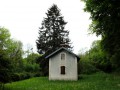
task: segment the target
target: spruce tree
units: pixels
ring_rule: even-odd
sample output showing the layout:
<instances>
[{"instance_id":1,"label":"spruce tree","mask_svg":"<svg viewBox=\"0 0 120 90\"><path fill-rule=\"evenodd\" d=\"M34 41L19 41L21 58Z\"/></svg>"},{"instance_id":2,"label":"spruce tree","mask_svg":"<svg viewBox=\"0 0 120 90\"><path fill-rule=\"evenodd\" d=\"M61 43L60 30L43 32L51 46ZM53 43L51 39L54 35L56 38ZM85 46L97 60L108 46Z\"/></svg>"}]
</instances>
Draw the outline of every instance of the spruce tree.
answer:
<instances>
[{"instance_id":1,"label":"spruce tree","mask_svg":"<svg viewBox=\"0 0 120 90\"><path fill-rule=\"evenodd\" d=\"M65 47L69 49L71 48L70 41L69 36L68 38L69 32L68 30L65 30L65 25L68 23L64 21L63 16L61 16L60 9L58 9L57 5L53 5L51 8L50 7L47 13L46 12L47 17L43 19L45 20L42 21L41 27L39 29L39 36L37 42L36 41L37 45L38 53L45 53L50 50L54 51L55 50L59 48L64 45L65 45Z\"/></svg>"},{"instance_id":2,"label":"spruce tree","mask_svg":"<svg viewBox=\"0 0 120 90\"><path fill-rule=\"evenodd\" d=\"M56 50L60 48L61 47L65 47L70 50L72 49L70 42L70 40L68 36L69 35L69 31L67 30L65 30L65 25L68 23L64 21L63 17L60 12L60 9L56 6L58 5L53 4L51 8L49 8L46 14L47 16L48 17L44 18L41 24L41 27L39 29L39 36L37 41L36 41L38 53L41 54L43 54L42 57L38 58L37 61L39 64L40 62L41 73L42 71L43 75L48 75L48 60L45 59L46 56Z\"/></svg>"}]
</instances>

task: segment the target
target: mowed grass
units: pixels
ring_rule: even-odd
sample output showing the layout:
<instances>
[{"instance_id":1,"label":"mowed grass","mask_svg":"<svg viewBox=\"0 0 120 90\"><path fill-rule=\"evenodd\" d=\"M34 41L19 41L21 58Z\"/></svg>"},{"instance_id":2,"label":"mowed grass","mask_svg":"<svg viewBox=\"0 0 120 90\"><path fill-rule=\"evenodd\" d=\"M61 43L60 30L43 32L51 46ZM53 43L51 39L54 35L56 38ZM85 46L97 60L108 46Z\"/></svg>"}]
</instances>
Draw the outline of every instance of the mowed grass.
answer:
<instances>
[{"instance_id":1,"label":"mowed grass","mask_svg":"<svg viewBox=\"0 0 120 90\"><path fill-rule=\"evenodd\" d=\"M5 85L5 90L120 90L120 77L118 74L117 76L112 74L111 76L111 74L107 74L99 72L100 73L96 73L91 75L83 75L79 76L82 77L77 81L49 81L47 77L38 77L25 80L16 82L9 83Z\"/></svg>"}]
</instances>

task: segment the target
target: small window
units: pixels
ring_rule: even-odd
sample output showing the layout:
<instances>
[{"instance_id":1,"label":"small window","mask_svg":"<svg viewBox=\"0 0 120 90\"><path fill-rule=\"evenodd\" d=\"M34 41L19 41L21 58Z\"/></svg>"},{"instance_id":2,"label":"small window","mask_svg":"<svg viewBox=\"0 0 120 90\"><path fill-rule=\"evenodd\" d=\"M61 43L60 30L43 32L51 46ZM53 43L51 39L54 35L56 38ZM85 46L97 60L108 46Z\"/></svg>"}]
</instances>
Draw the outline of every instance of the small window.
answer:
<instances>
[{"instance_id":1,"label":"small window","mask_svg":"<svg viewBox=\"0 0 120 90\"><path fill-rule=\"evenodd\" d=\"M61 74L65 74L65 66L61 66Z\"/></svg>"},{"instance_id":2,"label":"small window","mask_svg":"<svg viewBox=\"0 0 120 90\"><path fill-rule=\"evenodd\" d=\"M62 53L61 56L61 60L65 60L65 54Z\"/></svg>"}]
</instances>

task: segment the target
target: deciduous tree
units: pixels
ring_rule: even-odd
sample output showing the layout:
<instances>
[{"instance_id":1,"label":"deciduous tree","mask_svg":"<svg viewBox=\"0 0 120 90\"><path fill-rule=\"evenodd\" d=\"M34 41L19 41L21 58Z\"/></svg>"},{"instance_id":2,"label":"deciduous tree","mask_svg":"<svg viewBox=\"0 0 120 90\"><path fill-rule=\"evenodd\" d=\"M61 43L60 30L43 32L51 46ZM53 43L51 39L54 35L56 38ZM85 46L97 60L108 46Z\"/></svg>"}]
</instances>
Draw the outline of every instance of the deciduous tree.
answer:
<instances>
[{"instance_id":1,"label":"deciduous tree","mask_svg":"<svg viewBox=\"0 0 120 90\"><path fill-rule=\"evenodd\" d=\"M7 49L7 43L9 42L10 38L10 34L8 30L4 28L0 28L0 82L5 83L9 81L10 80L9 76L11 69L11 63L9 58L7 54L6 55Z\"/></svg>"},{"instance_id":2,"label":"deciduous tree","mask_svg":"<svg viewBox=\"0 0 120 90\"><path fill-rule=\"evenodd\" d=\"M93 33L96 33L96 35L101 35L102 37L102 44L101 44L103 49L107 54L109 58L109 59L111 62L113 67L115 68L119 68L120 64L120 58L119 60L120 56L120 21L119 23L120 19L120 1L118 0L81 0L84 1L86 5L85 6L85 11L90 12L91 16L92 22L90 29Z\"/></svg>"}]
</instances>

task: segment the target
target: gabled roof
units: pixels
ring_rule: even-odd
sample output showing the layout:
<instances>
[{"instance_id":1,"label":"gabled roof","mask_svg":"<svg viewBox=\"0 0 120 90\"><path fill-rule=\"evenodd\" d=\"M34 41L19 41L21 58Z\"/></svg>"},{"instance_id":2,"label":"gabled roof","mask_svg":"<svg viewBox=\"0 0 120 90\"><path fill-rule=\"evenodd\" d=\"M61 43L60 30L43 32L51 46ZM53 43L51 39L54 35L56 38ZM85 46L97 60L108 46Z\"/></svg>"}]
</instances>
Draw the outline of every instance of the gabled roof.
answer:
<instances>
[{"instance_id":1,"label":"gabled roof","mask_svg":"<svg viewBox=\"0 0 120 90\"><path fill-rule=\"evenodd\" d=\"M75 54L69 50L63 47L62 47L58 49L52 53L45 57L47 59L55 55L61 51L64 50L69 53L75 56L76 58L77 56L77 60L80 60L80 57Z\"/></svg>"}]
</instances>

